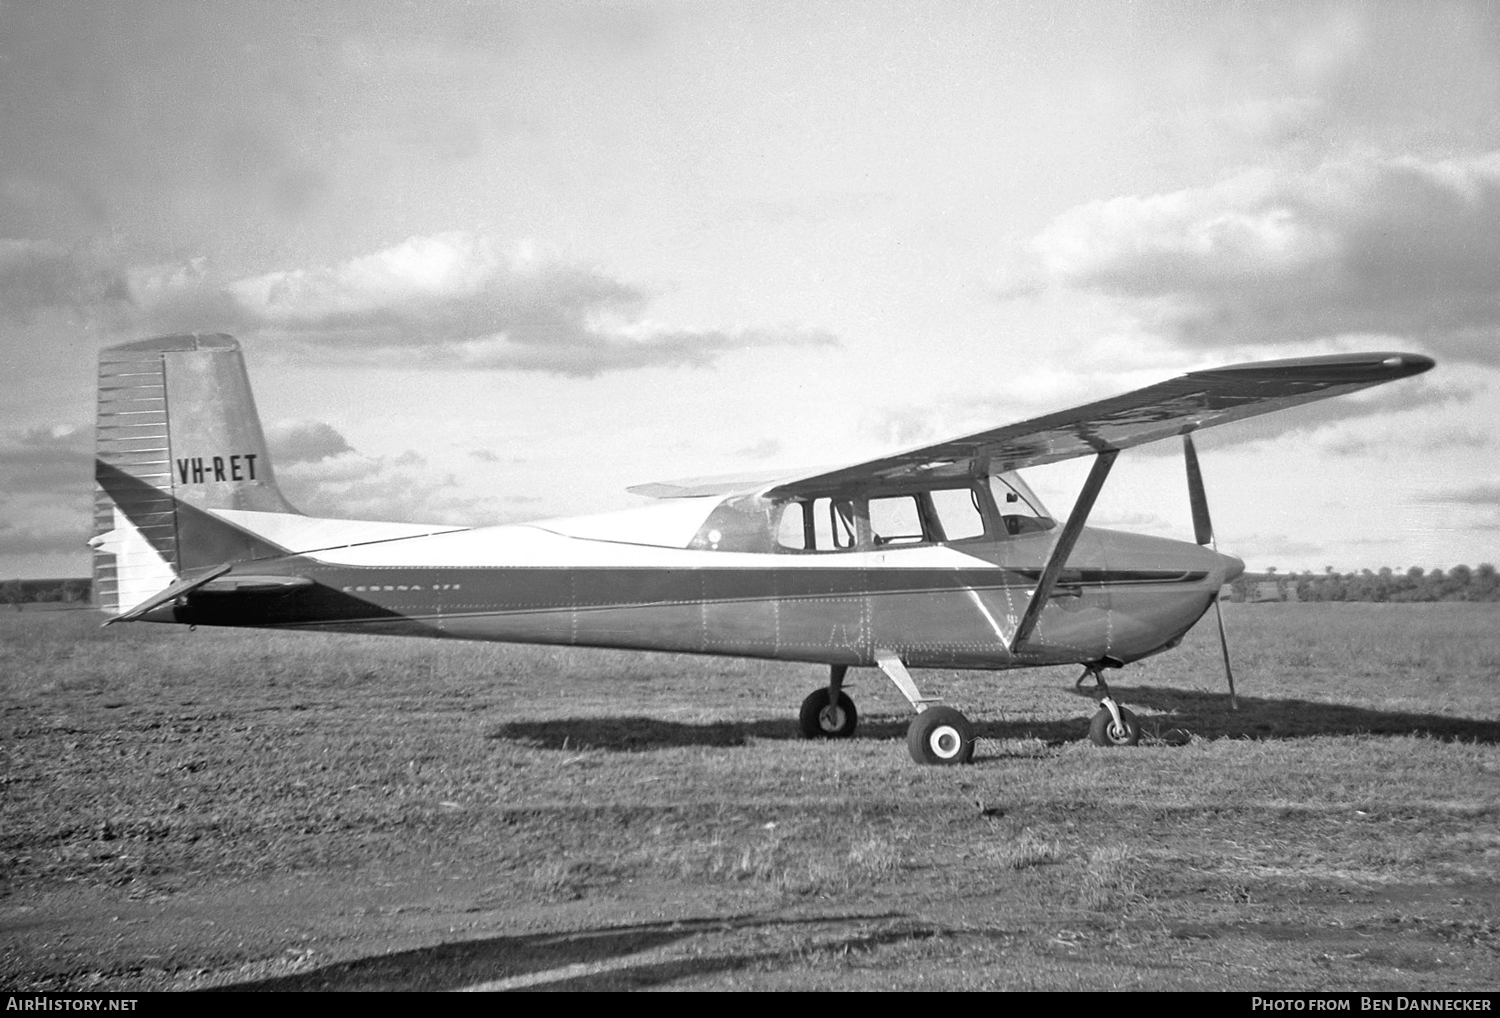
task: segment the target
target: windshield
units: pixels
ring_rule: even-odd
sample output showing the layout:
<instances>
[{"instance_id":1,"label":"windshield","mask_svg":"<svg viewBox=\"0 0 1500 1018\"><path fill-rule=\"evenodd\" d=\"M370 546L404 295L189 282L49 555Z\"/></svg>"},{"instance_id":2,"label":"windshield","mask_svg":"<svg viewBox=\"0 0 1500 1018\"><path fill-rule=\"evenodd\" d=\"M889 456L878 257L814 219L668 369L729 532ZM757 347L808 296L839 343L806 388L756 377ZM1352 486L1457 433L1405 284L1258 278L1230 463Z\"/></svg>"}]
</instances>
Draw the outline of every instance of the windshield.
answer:
<instances>
[{"instance_id":1,"label":"windshield","mask_svg":"<svg viewBox=\"0 0 1500 1018\"><path fill-rule=\"evenodd\" d=\"M990 487L998 511L1007 532L1012 535L1052 529L1056 524L1051 515L1019 475L1012 471L990 476Z\"/></svg>"}]
</instances>

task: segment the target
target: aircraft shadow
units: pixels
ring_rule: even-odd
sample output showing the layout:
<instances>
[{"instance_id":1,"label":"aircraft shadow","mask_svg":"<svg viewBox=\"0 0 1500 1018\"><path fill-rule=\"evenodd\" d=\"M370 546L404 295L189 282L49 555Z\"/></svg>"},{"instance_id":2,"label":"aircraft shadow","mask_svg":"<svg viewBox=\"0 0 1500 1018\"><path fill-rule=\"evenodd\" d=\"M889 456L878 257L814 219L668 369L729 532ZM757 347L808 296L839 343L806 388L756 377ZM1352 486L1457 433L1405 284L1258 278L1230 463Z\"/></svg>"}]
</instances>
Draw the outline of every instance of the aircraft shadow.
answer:
<instances>
[{"instance_id":1,"label":"aircraft shadow","mask_svg":"<svg viewBox=\"0 0 1500 1018\"><path fill-rule=\"evenodd\" d=\"M1119 684L1110 685L1116 700L1140 716L1144 742L1185 742L1190 735L1200 738L1282 739L1364 734L1395 736L1416 735L1448 741L1500 744L1500 721L1407 712L1395 712L1296 699L1239 697L1240 710L1230 711L1226 694ZM636 752L683 746L739 747L753 740L800 740L797 723L790 718L694 724L641 716L621 716L510 721L491 728L489 738L527 743L544 749L580 751L591 749ZM994 740L1036 740L1053 745L1086 740L1093 708L1081 698L1077 717L1057 720L985 720L974 723L977 738ZM907 736L907 717L862 717L855 739L898 742Z\"/></svg>"},{"instance_id":2,"label":"aircraft shadow","mask_svg":"<svg viewBox=\"0 0 1500 1018\"><path fill-rule=\"evenodd\" d=\"M1274 739L1363 734L1394 736L1421 736L1440 740L1500 744L1500 720L1464 718L1438 714L1378 710L1356 706L1287 698L1238 697L1239 710L1230 710L1227 693L1184 690L1166 687L1110 685L1117 700L1139 713L1156 712L1172 715L1158 720L1163 724L1179 727L1204 738Z\"/></svg>"},{"instance_id":3,"label":"aircraft shadow","mask_svg":"<svg viewBox=\"0 0 1500 1018\"><path fill-rule=\"evenodd\" d=\"M794 918L760 918L745 916L657 922L564 933L542 933L449 943L337 963L298 973L210 988L203 992L361 990L439 991L461 989L624 989L659 985L690 977L792 960L805 954L803 949L746 954L708 955L620 964L622 959L694 936L726 933L739 929L761 929L901 919L900 913ZM885 944L937 936L941 929L910 927L852 936L820 944L821 949L838 953L866 950Z\"/></svg>"},{"instance_id":4,"label":"aircraft shadow","mask_svg":"<svg viewBox=\"0 0 1500 1018\"><path fill-rule=\"evenodd\" d=\"M682 746L737 747L746 745L751 739L787 740L799 737L795 720L773 719L738 722L681 723L643 716L569 718L532 721L512 721L495 726L486 733L488 738L528 743L543 749L580 751L588 749L635 752Z\"/></svg>"}]
</instances>

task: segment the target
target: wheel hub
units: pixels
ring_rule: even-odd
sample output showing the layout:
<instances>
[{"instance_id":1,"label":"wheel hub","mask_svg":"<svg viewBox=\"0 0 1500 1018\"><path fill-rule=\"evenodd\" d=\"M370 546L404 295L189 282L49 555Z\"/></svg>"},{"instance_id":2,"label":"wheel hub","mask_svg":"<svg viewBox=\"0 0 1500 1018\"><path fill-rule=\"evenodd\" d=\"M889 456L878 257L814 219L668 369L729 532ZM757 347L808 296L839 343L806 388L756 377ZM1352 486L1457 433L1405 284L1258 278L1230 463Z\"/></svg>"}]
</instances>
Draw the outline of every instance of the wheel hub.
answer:
<instances>
[{"instance_id":1,"label":"wheel hub","mask_svg":"<svg viewBox=\"0 0 1500 1018\"><path fill-rule=\"evenodd\" d=\"M961 747L962 741L960 734L953 728L944 726L935 730L930 736L929 743L934 753L945 759L953 757Z\"/></svg>"}]
</instances>

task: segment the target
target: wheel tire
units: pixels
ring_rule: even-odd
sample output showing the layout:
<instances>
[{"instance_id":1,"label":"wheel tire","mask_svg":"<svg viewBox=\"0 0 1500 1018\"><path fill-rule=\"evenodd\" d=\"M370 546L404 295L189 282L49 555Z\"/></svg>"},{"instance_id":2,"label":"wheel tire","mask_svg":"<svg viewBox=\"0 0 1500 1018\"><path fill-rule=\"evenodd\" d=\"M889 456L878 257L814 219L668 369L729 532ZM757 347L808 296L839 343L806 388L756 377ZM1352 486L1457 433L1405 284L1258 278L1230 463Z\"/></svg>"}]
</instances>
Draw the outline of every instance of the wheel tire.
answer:
<instances>
[{"instance_id":1,"label":"wheel tire","mask_svg":"<svg viewBox=\"0 0 1500 1018\"><path fill-rule=\"evenodd\" d=\"M852 699L841 691L836 704L829 704L828 688L824 687L816 690L804 700L799 713L799 724L802 735L806 738L849 738L854 734L858 721L858 716Z\"/></svg>"},{"instance_id":2,"label":"wheel tire","mask_svg":"<svg viewBox=\"0 0 1500 1018\"><path fill-rule=\"evenodd\" d=\"M1090 740L1101 747L1120 746L1132 746L1138 744L1140 733L1138 721L1132 713L1122 707L1120 711L1122 726L1116 727L1108 709L1102 707L1092 720L1090 726Z\"/></svg>"},{"instance_id":3,"label":"wheel tire","mask_svg":"<svg viewBox=\"0 0 1500 1018\"><path fill-rule=\"evenodd\" d=\"M972 758L974 746L973 727L965 716L952 708L938 706L926 708L913 719L908 730L907 742L909 753L917 763L929 765L953 765L969 763Z\"/></svg>"}]
</instances>

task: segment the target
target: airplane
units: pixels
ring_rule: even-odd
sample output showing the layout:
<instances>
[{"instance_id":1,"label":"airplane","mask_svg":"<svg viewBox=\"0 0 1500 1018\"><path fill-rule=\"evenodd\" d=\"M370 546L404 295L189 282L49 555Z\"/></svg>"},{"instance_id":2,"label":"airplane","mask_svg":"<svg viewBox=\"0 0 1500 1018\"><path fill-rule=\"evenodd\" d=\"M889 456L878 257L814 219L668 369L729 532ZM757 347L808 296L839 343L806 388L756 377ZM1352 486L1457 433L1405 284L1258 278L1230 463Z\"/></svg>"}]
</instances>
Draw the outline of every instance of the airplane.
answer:
<instances>
[{"instance_id":1,"label":"airplane","mask_svg":"<svg viewBox=\"0 0 1500 1018\"><path fill-rule=\"evenodd\" d=\"M348 632L649 650L783 660L828 666L829 681L810 692L798 715L802 735L846 739L857 730L857 709L843 686L850 667L878 667L914 708L906 745L917 763L947 765L972 761L974 726L961 712L923 695L909 669L1004 669L1076 664L1103 695L1090 724L1090 739L1104 746L1136 744L1140 723L1111 697L1102 674L1176 646L1245 567L1240 559L1217 551L1192 432L1416 375L1434 367L1433 359L1412 353L1358 353L1250 363L1194 372L1111 398L854 464L773 476L664 482L630 488L657 501L617 512L479 528L316 518L298 513L279 491L238 343L229 335L204 333L161 337L104 348L100 353L93 555L95 600L110 620ZM1088 527L1091 510L1121 450L1181 436L1196 540L1180 541ZM1066 520L1054 518L1020 476L1019 469L1092 456L1091 470ZM1221 616L1219 631L1232 704L1233 674Z\"/></svg>"}]
</instances>

